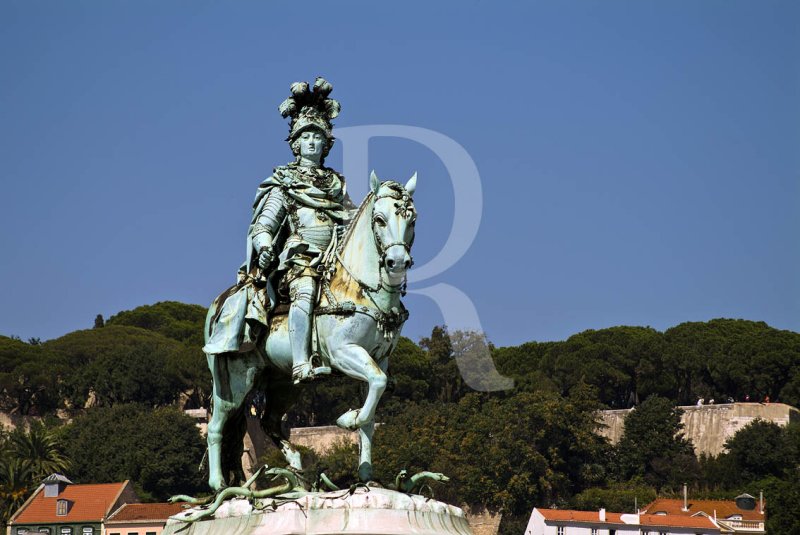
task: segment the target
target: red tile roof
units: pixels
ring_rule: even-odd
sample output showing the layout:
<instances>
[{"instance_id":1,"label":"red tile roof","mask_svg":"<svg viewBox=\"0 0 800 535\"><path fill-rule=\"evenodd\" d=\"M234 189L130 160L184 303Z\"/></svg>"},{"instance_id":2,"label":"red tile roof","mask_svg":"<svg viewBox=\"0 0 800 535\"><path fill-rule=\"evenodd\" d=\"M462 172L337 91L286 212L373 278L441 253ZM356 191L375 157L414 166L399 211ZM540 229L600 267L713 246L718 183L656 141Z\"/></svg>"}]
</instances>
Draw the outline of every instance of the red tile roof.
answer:
<instances>
[{"instance_id":1,"label":"red tile roof","mask_svg":"<svg viewBox=\"0 0 800 535\"><path fill-rule=\"evenodd\" d=\"M601 522L599 518L599 511L589 511L538 509L546 521L559 522L572 522L594 524L638 525L631 521L627 523L622 520L622 513L607 512L605 522ZM644 514L639 516L639 525L653 527L679 527L698 528L719 532L719 528L715 526L711 520L703 516L696 517L665 515L654 515ZM627 516L636 518L632 513Z\"/></svg>"},{"instance_id":2,"label":"red tile roof","mask_svg":"<svg viewBox=\"0 0 800 535\"><path fill-rule=\"evenodd\" d=\"M123 505L109 517L106 524L136 522L152 521L153 522L165 522L171 516L184 511L183 503L132 503Z\"/></svg>"},{"instance_id":3,"label":"red tile roof","mask_svg":"<svg viewBox=\"0 0 800 535\"><path fill-rule=\"evenodd\" d=\"M573 521L591 523L604 523L599 520L599 511L585 511L569 510L547 509L537 509L547 521ZM618 524L624 524L621 519L621 513L606 513L606 519L605 523Z\"/></svg>"},{"instance_id":4,"label":"red tile roof","mask_svg":"<svg viewBox=\"0 0 800 535\"><path fill-rule=\"evenodd\" d=\"M34 524L80 522L100 522L108 514L128 482L119 483L72 485L67 485L57 497L44 497L44 485L40 486L34 495L13 520L13 524ZM67 515L60 516L56 514L56 502L61 499L69 500Z\"/></svg>"},{"instance_id":5,"label":"red tile roof","mask_svg":"<svg viewBox=\"0 0 800 535\"><path fill-rule=\"evenodd\" d=\"M662 511L670 515L692 516L702 512L713 518L715 510L718 519L725 519L734 515L741 515L743 520L747 520L764 521L765 515L759 513L759 507L757 503L755 510L744 510L737 507L735 501L731 500L688 500L688 511L683 511L683 499L671 499L659 498L646 506L645 512L651 514Z\"/></svg>"},{"instance_id":6,"label":"red tile roof","mask_svg":"<svg viewBox=\"0 0 800 535\"><path fill-rule=\"evenodd\" d=\"M717 531L719 530L711 520L704 516L699 516L693 517L689 516L667 515L640 514L640 525L655 527L661 526L668 527L683 527L709 529Z\"/></svg>"}]
</instances>

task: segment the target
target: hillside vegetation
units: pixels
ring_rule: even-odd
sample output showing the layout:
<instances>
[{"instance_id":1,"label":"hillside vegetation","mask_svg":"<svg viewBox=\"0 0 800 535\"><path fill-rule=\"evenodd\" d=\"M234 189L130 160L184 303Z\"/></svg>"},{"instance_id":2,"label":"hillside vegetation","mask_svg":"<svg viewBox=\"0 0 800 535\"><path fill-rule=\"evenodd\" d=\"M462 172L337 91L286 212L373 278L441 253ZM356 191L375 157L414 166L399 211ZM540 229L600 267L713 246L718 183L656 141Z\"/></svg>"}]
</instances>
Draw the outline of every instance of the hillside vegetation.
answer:
<instances>
[{"instance_id":1,"label":"hillside vegetation","mask_svg":"<svg viewBox=\"0 0 800 535\"><path fill-rule=\"evenodd\" d=\"M687 482L695 495L726 497L765 489L772 532L788 533L800 528L795 502L800 498L800 430L796 423L784 428L760 420L741 430L728 443L726 452L716 458L695 458L691 443L682 436L678 405L694 403L698 398L772 400L800 406L800 334L751 321L720 319L704 322L685 323L660 332L651 328L622 326L579 333L562 342L529 342L519 346L496 348L479 333L450 332L439 326L417 343L403 337L390 360L390 384L379 408L375 458L379 479L390 482L399 469L440 471L452 476L450 484L434 486L438 498L503 511L503 532L521 533L533 505L632 511L636 499L640 505L657 495L673 495ZM78 483L131 479L145 499L161 499L173 493L199 492L206 474L198 470L205 449L190 420L178 408L208 407L211 381L201 348L204 307L166 301L120 313L87 329L44 342L0 336L0 411L44 417L41 425L0 435L0 506L7 516L48 471L56 468ZM330 425L343 411L360 404L360 384L341 376L306 386L289 421L295 425ZM459 372L458 359L475 346L487 346L499 371L515 380L515 389L495 393L476 392L466 385ZM325 472L344 485L355 481L356 449L343 444L322 458L309 451L308 470ZM637 407L626 420L623 439L614 447L598 435L597 409ZM32 454L23 445L32 440L47 443ZM72 423L64 426L55 416L72 417Z\"/></svg>"}]
</instances>

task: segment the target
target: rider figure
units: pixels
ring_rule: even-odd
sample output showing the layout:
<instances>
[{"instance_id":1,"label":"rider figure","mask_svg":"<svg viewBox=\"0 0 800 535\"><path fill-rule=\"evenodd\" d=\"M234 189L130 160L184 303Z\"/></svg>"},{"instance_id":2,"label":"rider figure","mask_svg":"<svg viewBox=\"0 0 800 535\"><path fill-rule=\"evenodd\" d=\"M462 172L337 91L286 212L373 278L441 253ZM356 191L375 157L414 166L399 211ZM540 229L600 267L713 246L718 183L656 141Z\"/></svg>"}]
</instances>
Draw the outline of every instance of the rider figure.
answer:
<instances>
[{"instance_id":1,"label":"rider figure","mask_svg":"<svg viewBox=\"0 0 800 535\"><path fill-rule=\"evenodd\" d=\"M292 377L295 384L312 378L318 373L330 373L328 368L313 368L311 361L311 324L323 257L353 206L346 194L344 176L322 165L334 142L331 120L337 116L340 108L338 101L327 98L333 86L318 77L312 89L306 82L291 84L292 95L278 107L283 117L291 117L289 143L297 161L275 168L271 176L260 184L255 199L253 216L248 231L248 261L240 268L239 284L226 295L226 301L205 351L210 354L222 347L230 348L232 336L236 338L236 350L245 351L252 348L260 334L267 331L267 312L283 299L289 298L288 327L293 362ZM227 321L225 307L239 310L238 316L242 321ZM241 292L248 294L236 306L232 297ZM241 314L244 302L247 309Z\"/></svg>"}]
</instances>

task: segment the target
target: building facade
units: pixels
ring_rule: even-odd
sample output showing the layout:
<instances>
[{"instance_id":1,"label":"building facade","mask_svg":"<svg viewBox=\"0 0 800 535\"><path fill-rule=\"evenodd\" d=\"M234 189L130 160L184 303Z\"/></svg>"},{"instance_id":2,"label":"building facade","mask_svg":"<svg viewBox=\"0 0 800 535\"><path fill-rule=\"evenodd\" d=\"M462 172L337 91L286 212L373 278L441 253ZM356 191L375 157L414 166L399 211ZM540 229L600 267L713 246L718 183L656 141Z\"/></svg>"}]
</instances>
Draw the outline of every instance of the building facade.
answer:
<instances>
[{"instance_id":1,"label":"building facade","mask_svg":"<svg viewBox=\"0 0 800 535\"><path fill-rule=\"evenodd\" d=\"M598 511L586 511L543 509L534 508L524 535L718 535L722 531L707 517L690 517L670 515L629 514L609 513L602 509Z\"/></svg>"},{"instance_id":2,"label":"building facade","mask_svg":"<svg viewBox=\"0 0 800 535\"><path fill-rule=\"evenodd\" d=\"M643 511L650 514L691 517L704 517L709 519L720 528L722 534L745 534L760 535L765 534L765 508L763 499L756 500L752 495L744 494L739 496L734 500L691 500L685 495L684 499L658 499L646 506Z\"/></svg>"},{"instance_id":3,"label":"building facade","mask_svg":"<svg viewBox=\"0 0 800 535\"><path fill-rule=\"evenodd\" d=\"M160 535L169 517L183 511L183 503L174 504L166 503L130 503L124 505L114 512L105 522L105 535Z\"/></svg>"},{"instance_id":4,"label":"building facade","mask_svg":"<svg viewBox=\"0 0 800 535\"><path fill-rule=\"evenodd\" d=\"M22 506L10 519L7 529L7 535L104 535L103 528L105 520L124 503L136 502L138 499L129 481L119 483L76 485L61 475L54 474L47 477Z\"/></svg>"}]
</instances>

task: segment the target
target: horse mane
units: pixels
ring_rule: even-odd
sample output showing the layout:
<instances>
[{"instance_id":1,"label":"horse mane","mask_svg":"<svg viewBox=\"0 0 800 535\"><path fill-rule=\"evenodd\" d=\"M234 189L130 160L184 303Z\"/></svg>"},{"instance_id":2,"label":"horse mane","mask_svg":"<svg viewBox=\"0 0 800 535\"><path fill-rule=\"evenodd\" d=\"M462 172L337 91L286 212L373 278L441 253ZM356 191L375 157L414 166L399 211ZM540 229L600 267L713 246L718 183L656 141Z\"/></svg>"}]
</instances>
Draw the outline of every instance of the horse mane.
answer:
<instances>
[{"instance_id":1,"label":"horse mane","mask_svg":"<svg viewBox=\"0 0 800 535\"><path fill-rule=\"evenodd\" d=\"M377 192L369 191L357 210L355 215L348 224L346 231L342 239L337 246L337 253L341 254L346 244L354 233L357 225L364 213L374 202ZM404 186L398 182L392 180L388 180L380 183L378 190L382 188L389 188L400 195L405 190Z\"/></svg>"},{"instance_id":2,"label":"horse mane","mask_svg":"<svg viewBox=\"0 0 800 535\"><path fill-rule=\"evenodd\" d=\"M359 206L354 216L348 224L344 235L338 245L336 252L340 255L354 233L358 223L360 221L368 206L371 206L374 202L375 192L370 191Z\"/></svg>"},{"instance_id":3,"label":"horse mane","mask_svg":"<svg viewBox=\"0 0 800 535\"><path fill-rule=\"evenodd\" d=\"M377 286L380 282L380 273L369 259L373 251L377 251L375 244L375 238L372 232L372 220L370 216L375 205L375 193L370 191L361 203L355 215L348 225L344 235L336 250L336 254L330 260L334 266L338 263L344 265L345 270L337 266L335 277L348 277L363 282L370 286Z\"/></svg>"}]
</instances>

